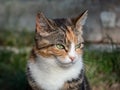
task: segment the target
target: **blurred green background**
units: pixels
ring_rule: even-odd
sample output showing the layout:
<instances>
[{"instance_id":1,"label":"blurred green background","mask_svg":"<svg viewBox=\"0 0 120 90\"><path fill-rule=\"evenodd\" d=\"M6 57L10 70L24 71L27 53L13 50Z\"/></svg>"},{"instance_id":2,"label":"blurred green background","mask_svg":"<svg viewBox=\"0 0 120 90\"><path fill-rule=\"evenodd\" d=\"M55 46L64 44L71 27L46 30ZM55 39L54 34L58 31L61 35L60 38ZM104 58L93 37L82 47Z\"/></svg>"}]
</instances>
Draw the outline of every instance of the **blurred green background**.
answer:
<instances>
[{"instance_id":1,"label":"blurred green background","mask_svg":"<svg viewBox=\"0 0 120 90\"><path fill-rule=\"evenodd\" d=\"M26 67L26 63L29 58L29 56L31 48L34 44L34 37L35 21L35 17L37 12L42 11L48 18L74 17L81 13L83 11L88 9L88 19L85 26L84 27L84 36L85 40L84 57L83 55L85 65L86 67L86 72L92 88L94 90L120 90L120 34L120 1L118 0L63 0L10 0L0 0L0 90L26 90L27 84L26 76L25 71Z\"/></svg>"}]
</instances>

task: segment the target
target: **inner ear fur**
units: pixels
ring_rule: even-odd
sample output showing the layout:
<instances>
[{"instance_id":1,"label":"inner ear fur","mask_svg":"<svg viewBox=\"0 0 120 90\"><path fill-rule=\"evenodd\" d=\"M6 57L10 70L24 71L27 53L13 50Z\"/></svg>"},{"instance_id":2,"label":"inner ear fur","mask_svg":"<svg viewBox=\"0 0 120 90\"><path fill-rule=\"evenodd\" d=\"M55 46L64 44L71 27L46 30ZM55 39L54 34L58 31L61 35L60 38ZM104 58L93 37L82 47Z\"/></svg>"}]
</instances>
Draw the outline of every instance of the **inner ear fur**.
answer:
<instances>
[{"instance_id":1,"label":"inner ear fur","mask_svg":"<svg viewBox=\"0 0 120 90\"><path fill-rule=\"evenodd\" d=\"M54 28L53 27L51 24L49 19L47 19L47 18L42 12L38 12L40 13L37 13L36 18L36 32L40 33L44 33L46 31L44 30L49 30L50 28Z\"/></svg>"},{"instance_id":2,"label":"inner ear fur","mask_svg":"<svg viewBox=\"0 0 120 90\"><path fill-rule=\"evenodd\" d=\"M83 26L84 25L88 15L88 10L84 11L83 13L76 17L71 19L73 23L76 27L81 26Z\"/></svg>"}]
</instances>

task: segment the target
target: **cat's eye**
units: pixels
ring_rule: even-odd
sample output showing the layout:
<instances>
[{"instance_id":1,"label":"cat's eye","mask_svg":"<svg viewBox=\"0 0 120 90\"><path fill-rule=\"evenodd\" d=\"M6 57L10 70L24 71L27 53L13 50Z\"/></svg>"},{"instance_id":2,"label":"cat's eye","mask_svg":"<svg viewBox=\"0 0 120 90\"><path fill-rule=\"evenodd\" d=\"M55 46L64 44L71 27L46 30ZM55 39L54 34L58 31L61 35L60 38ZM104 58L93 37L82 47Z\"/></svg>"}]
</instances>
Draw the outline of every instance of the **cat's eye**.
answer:
<instances>
[{"instance_id":1,"label":"cat's eye","mask_svg":"<svg viewBox=\"0 0 120 90\"><path fill-rule=\"evenodd\" d=\"M65 49L64 45L60 44L56 44L56 47L59 49Z\"/></svg>"},{"instance_id":2,"label":"cat's eye","mask_svg":"<svg viewBox=\"0 0 120 90\"><path fill-rule=\"evenodd\" d=\"M76 49L80 48L81 45L79 44L75 46Z\"/></svg>"},{"instance_id":3,"label":"cat's eye","mask_svg":"<svg viewBox=\"0 0 120 90\"><path fill-rule=\"evenodd\" d=\"M74 47L76 48L74 49L83 48L83 43L80 43Z\"/></svg>"}]
</instances>

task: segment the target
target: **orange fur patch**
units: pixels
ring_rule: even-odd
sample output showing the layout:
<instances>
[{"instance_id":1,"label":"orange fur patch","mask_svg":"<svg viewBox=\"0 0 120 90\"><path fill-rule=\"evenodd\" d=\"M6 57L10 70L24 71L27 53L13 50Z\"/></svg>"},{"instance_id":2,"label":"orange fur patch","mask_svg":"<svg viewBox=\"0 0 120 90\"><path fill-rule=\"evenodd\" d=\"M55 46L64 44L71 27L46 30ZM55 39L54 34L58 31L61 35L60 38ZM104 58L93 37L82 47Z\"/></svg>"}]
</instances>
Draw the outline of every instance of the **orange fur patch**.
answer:
<instances>
[{"instance_id":1,"label":"orange fur patch","mask_svg":"<svg viewBox=\"0 0 120 90\"><path fill-rule=\"evenodd\" d=\"M68 31L66 33L66 42L68 43L72 43L72 42L76 44L77 44L77 38L73 32L71 27L68 26L67 29L68 27Z\"/></svg>"},{"instance_id":2,"label":"orange fur patch","mask_svg":"<svg viewBox=\"0 0 120 90\"><path fill-rule=\"evenodd\" d=\"M76 49L76 52L79 54L83 54L83 50L79 48L80 49Z\"/></svg>"},{"instance_id":3,"label":"orange fur patch","mask_svg":"<svg viewBox=\"0 0 120 90\"><path fill-rule=\"evenodd\" d=\"M65 58L65 57L67 54L68 53L64 51L66 50L60 50L55 47L56 46L52 46L44 49L40 49L40 50L36 48L34 48L35 54L37 54L47 58L48 56L48 58L51 57L55 56L59 56L63 58ZM34 54L33 53L32 51L31 58L35 58Z\"/></svg>"}]
</instances>

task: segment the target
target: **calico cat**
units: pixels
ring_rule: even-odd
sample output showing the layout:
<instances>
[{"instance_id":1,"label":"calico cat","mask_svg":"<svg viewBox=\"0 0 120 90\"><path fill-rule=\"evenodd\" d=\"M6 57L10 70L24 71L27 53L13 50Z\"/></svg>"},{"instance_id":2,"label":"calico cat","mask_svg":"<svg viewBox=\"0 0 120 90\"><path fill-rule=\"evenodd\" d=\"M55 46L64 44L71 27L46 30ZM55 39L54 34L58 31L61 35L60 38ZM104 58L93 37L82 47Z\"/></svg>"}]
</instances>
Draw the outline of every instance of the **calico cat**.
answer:
<instances>
[{"instance_id":1,"label":"calico cat","mask_svg":"<svg viewBox=\"0 0 120 90\"><path fill-rule=\"evenodd\" d=\"M87 17L87 11L86 11L82 13L82 14L75 18L59 19L49 19L45 17L42 13L38 13L36 17L36 21L35 38L35 44L32 50L30 58L27 64L27 73L28 81L32 89L33 90L90 90L89 84L85 75L83 62L82 58L83 50L82 51L84 41L82 35L82 28L84 24Z\"/></svg>"}]
</instances>

